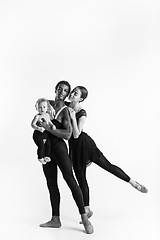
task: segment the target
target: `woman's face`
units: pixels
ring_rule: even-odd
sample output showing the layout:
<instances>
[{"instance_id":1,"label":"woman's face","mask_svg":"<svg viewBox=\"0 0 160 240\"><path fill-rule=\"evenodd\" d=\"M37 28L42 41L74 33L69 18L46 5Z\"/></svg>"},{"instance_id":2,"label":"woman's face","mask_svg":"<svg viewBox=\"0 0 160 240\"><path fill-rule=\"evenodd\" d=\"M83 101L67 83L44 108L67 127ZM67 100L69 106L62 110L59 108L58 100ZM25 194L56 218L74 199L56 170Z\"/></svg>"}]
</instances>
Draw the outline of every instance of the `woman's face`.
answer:
<instances>
[{"instance_id":1,"label":"woman's face","mask_svg":"<svg viewBox=\"0 0 160 240\"><path fill-rule=\"evenodd\" d=\"M69 96L69 100L72 102L78 102L82 101L81 94L81 92L79 88L74 88L71 92Z\"/></svg>"}]
</instances>

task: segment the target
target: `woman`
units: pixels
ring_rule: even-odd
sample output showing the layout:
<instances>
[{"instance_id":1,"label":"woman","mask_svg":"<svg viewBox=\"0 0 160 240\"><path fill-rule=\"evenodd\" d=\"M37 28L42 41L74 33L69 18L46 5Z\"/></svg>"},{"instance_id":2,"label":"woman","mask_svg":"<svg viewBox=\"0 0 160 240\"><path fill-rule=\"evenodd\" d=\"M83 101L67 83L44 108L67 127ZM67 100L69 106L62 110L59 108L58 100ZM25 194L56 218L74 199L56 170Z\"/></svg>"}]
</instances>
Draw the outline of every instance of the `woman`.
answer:
<instances>
[{"instance_id":1,"label":"woman","mask_svg":"<svg viewBox=\"0 0 160 240\"><path fill-rule=\"evenodd\" d=\"M83 133L83 128L87 115L85 110L81 107L80 103L88 96L88 92L86 88L81 86L76 86L71 92L69 96L70 103L66 104L68 105L72 122L73 132L71 137L69 141L70 156L72 160L75 173L78 182L83 194L85 209L88 217L91 217L93 213L90 209L89 202L89 189L86 177L86 167L89 163L93 162L105 170L113 174L119 178L131 184L134 188L143 193L147 193L147 188L135 181L130 178L123 170L116 166L112 164L107 160L103 154L97 147L93 139L84 132Z\"/></svg>"}]
</instances>

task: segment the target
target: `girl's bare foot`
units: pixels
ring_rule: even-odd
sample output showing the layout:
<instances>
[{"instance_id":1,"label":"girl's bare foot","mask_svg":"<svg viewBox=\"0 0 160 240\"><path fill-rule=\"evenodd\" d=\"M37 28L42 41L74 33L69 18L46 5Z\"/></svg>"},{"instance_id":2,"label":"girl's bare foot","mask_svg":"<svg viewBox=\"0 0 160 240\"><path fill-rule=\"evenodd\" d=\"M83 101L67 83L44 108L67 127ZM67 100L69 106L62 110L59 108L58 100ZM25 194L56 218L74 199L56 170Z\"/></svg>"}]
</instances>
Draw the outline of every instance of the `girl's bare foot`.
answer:
<instances>
[{"instance_id":1,"label":"girl's bare foot","mask_svg":"<svg viewBox=\"0 0 160 240\"><path fill-rule=\"evenodd\" d=\"M45 157L44 159L46 163L51 161L50 157Z\"/></svg>"},{"instance_id":2,"label":"girl's bare foot","mask_svg":"<svg viewBox=\"0 0 160 240\"><path fill-rule=\"evenodd\" d=\"M43 164L46 164L46 160L45 162L44 158L39 159L37 160Z\"/></svg>"}]
</instances>

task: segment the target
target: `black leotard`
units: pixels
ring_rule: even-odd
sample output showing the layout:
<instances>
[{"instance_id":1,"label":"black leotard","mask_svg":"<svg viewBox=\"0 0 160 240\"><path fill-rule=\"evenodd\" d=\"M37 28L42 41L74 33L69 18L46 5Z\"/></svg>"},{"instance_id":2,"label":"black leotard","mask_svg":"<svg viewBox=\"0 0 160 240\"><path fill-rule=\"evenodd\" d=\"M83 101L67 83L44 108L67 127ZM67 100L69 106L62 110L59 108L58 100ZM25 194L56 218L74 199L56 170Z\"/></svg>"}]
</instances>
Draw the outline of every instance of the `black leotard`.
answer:
<instances>
[{"instance_id":1,"label":"black leotard","mask_svg":"<svg viewBox=\"0 0 160 240\"><path fill-rule=\"evenodd\" d=\"M97 147L93 139L86 133L82 131L78 138L74 139L73 134L69 140L69 143L70 155L73 161L73 164L75 168L80 168L94 161L94 159L99 158L102 154L102 153ZM76 113L76 118L78 123L79 118L83 116L87 116L86 111L83 109L80 110L80 111Z\"/></svg>"}]
</instances>

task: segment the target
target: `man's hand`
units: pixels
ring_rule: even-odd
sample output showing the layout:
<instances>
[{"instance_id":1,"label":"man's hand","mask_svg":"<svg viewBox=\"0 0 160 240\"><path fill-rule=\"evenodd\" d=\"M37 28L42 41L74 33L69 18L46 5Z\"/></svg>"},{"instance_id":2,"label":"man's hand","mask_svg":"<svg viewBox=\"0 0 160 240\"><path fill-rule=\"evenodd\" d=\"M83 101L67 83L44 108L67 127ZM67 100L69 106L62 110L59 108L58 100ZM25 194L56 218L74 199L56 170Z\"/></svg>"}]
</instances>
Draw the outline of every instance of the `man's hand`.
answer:
<instances>
[{"instance_id":1,"label":"man's hand","mask_svg":"<svg viewBox=\"0 0 160 240\"><path fill-rule=\"evenodd\" d=\"M52 130L55 130L56 128L56 126L54 124L51 126Z\"/></svg>"},{"instance_id":2,"label":"man's hand","mask_svg":"<svg viewBox=\"0 0 160 240\"><path fill-rule=\"evenodd\" d=\"M50 127L47 123L45 119L44 118L43 122L42 122L38 125L41 125L39 126L45 129L46 130L48 130Z\"/></svg>"},{"instance_id":3,"label":"man's hand","mask_svg":"<svg viewBox=\"0 0 160 240\"><path fill-rule=\"evenodd\" d=\"M39 127L39 129L38 130L43 133L45 130L43 127Z\"/></svg>"}]
</instances>

